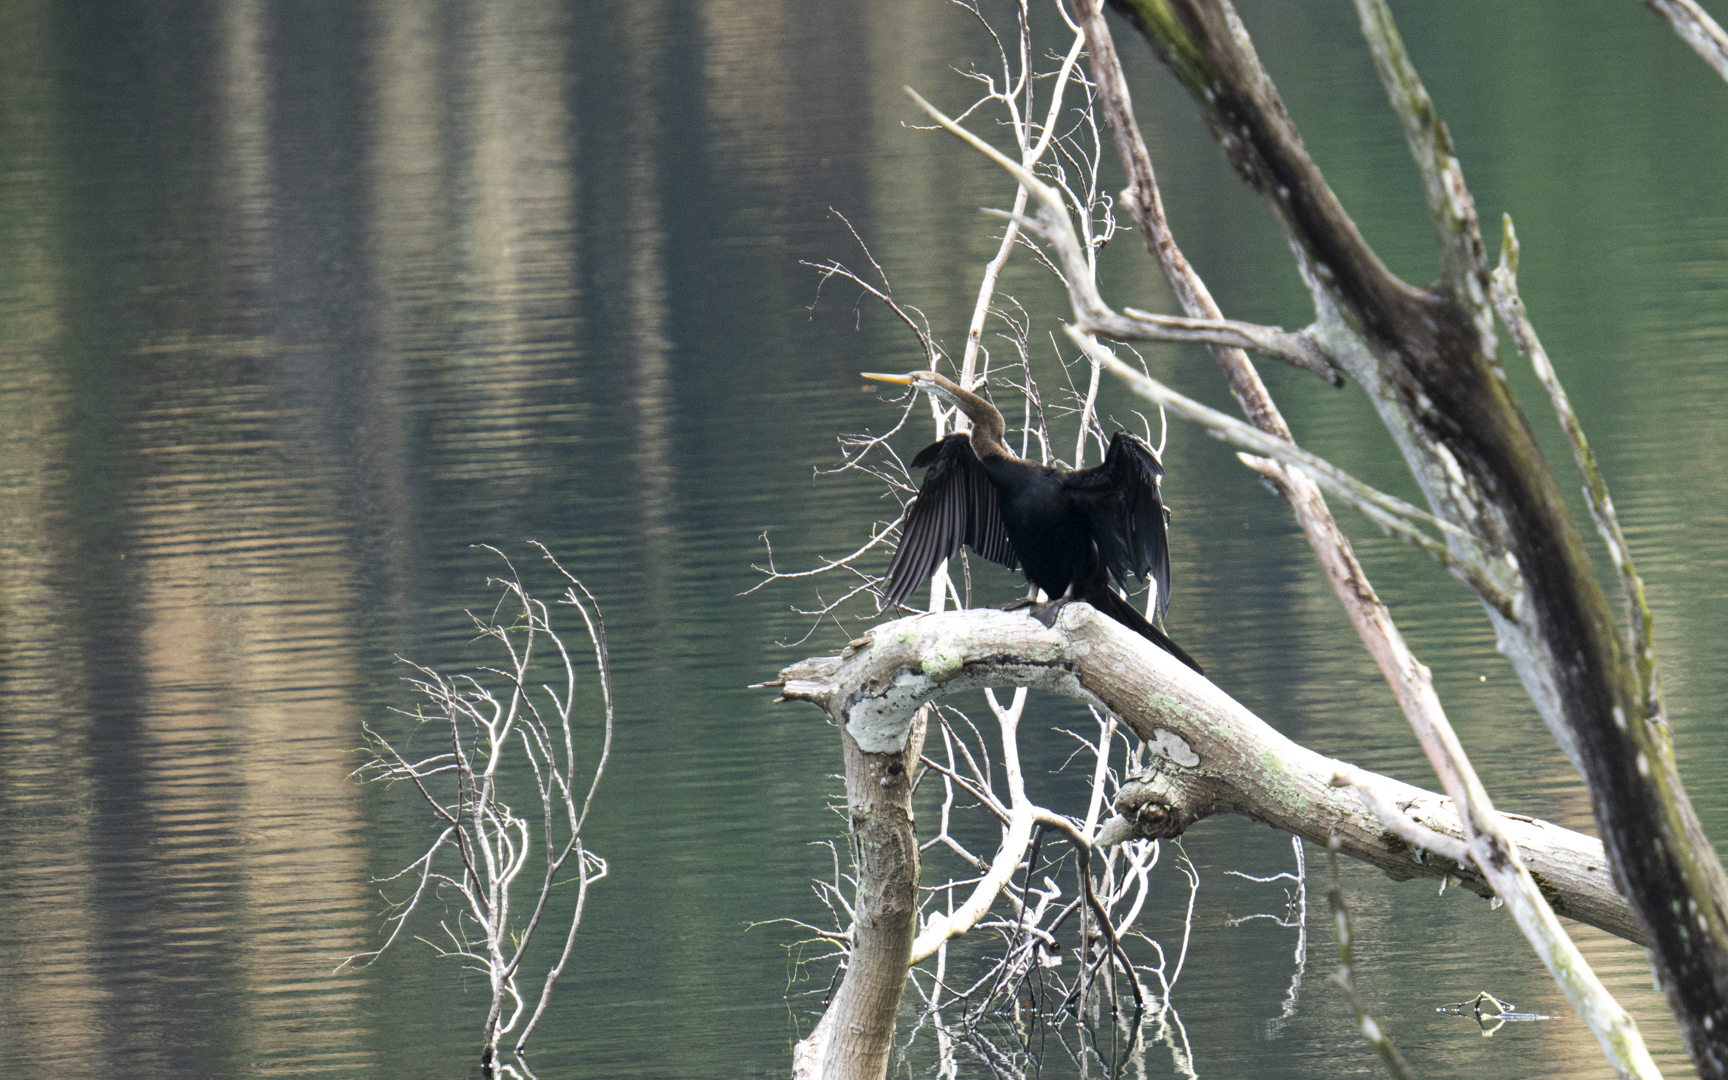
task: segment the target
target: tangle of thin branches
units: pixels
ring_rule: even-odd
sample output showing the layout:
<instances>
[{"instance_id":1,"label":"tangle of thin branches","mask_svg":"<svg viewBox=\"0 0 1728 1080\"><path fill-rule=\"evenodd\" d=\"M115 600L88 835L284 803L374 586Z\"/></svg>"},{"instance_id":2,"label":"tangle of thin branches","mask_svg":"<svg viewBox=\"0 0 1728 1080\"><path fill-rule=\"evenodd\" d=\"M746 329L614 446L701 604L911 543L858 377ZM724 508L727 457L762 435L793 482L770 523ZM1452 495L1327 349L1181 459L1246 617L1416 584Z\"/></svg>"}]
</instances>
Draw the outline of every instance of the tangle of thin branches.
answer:
<instances>
[{"instance_id":1,"label":"tangle of thin branches","mask_svg":"<svg viewBox=\"0 0 1728 1080\"><path fill-rule=\"evenodd\" d=\"M493 1068L498 1042L527 1017L514 1046L519 1055L541 1019L570 956L591 886L608 875L608 863L585 845L582 835L609 758L613 729L613 705L604 625L592 594L541 545L534 545L562 578L564 590L555 606L574 608L592 645L601 713L598 722L585 724L577 717L578 663L553 623L551 606L529 593L507 556L488 546L506 565L508 576L491 580L502 594L490 616L469 614L479 638L493 641L504 665L452 676L416 663L408 682L423 700L413 712L398 711L415 722L405 734L365 727L372 757L354 773L363 780L412 786L438 833L422 855L380 885L407 884L407 896L391 901L383 944L345 959L342 968L363 968L373 963L399 938L420 908L447 903L438 938L415 937L487 978L493 998L483 1027L482 1068ZM520 981L538 931L552 915L556 888L574 885L575 899L556 918L568 918L563 942L548 964L531 1012ZM510 796L526 795L537 808L524 814L513 808ZM422 753L409 747L429 733L436 749ZM595 743L584 756L577 743ZM521 881L531 868L539 880Z\"/></svg>"}]
</instances>

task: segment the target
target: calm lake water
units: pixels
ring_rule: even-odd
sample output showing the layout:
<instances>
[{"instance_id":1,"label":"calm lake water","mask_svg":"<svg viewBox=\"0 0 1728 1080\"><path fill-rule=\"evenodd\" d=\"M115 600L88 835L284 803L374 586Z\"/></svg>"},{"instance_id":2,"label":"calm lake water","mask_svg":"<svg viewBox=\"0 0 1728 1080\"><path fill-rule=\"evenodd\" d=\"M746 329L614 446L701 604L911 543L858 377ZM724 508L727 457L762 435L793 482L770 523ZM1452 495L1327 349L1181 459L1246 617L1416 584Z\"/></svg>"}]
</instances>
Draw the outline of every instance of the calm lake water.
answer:
<instances>
[{"instance_id":1,"label":"calm lake water","mask_svg":"<svg viewBox=\"0 0 1728 1080\"><path fill-rule=\"evenodd\" d=\"M746 687L857 632L797 615L842 584L751 587L767 533L783 570L849 551L888 510L871 482L832 475L838 433L887 428L899 414L855 376L919 364L912 336L851 289L819 289L806 260L866 265L839 212L941 339L957 350L996 227L976 210L1012 201L1000 173L917 121L902 85L957 109L974 91L953 69L992 64L989 41L966 10L935 0L830 2L60 3L0 3L0 927L0 1073L78 1077L465 1076L474 1071L485 981L407 940L367 972L333 974L342 957L375 943L386 908L375 881L413 860L430 829L409 794L356 783L360 729L410 702L398 656L456 671L491 662L462 611L491 609L497 544L545 594L555 585L523 541L540 539L591 587L609 620L619 737L589 842L610 860L532 1058L539 1077L782 1075L817 1011L786 949L796 933L752 921L823 916L808 882L828 871L839 745L816 711ZM1640 4L1488 3L1395 5L1490 228L1510 211L1524 243L1521 288L1603 463L1652 597L1682 768L1707 829L1728 838L1728 300L1728 89ZM1295 739L1430 787L1434 780L1283 507L1215 441L1176 426L1167 452L1177 583L1170 629L1219 684ZM1362 984L1380 1019L1427 1077L1604 1077L1611 1074L1504 914L1474 897L1347 867ZM1241 820L1213 820L1185 841L1202 875L1193 944L1175 997L1199 1076L1324 1077L1378 1073L1334 986L1331 930L1317 917L1292 1012L1295 931L1229 917L1283 909L1282 890L1225 875L1290 870L1289 840ZM1253 2L1242 13L1312 150L1386 262L1412 282L1437 273L1417 182L1347 5ZM1500 806L1588 828L1587 799L1501 661L1479 607L1453 581L1353 517L1340 517L1438 687ZM1177 235L1231 317L1300 327L1309 307L1276 228L1230 173L1188 101L1128 30L1118 30ZM1361 394L1267 365L1266 375L1303 443L1383 487L1415 495ZM1687 1067L1638 949L1584 929L1584 950L1641 1023L1665 1070ZM1176 310L1130 234L1105 249L1106 291L1121 304ZM1059 799L1069 705L1044 701L1022 729L1030 773ZM1486 990L1557 1019L1481 1035L1434 1008ZM1027 259L1003 286L1029 310L1051 380L1057 294ZM1230 407L1204 352L1148 349L1154 371L1193 396ZM1526 366L1507 364L1568 491L1578 486ZM1187 892L1172 872L1148 929L1171 941ZM894 1071L931 1075L927 1031ZM1052 1039L1040 1075L1076 1074ZM1005 575L978 582L988 603L1015 595ZM1151 1048L1145 1075L1173 1073L1169 1049ZM1106 413L1135 407L1107 388Z\"/></svg>"}]
</instances>

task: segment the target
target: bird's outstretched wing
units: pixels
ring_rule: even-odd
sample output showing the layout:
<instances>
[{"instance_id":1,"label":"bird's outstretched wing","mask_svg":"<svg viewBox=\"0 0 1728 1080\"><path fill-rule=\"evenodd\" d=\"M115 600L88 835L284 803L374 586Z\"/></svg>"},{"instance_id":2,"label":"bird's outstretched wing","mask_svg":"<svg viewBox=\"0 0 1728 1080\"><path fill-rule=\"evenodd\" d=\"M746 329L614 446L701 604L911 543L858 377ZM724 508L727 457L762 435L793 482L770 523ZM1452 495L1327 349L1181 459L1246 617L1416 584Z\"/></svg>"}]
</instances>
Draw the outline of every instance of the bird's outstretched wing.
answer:
<instances>
[{"instance_id":1,"label":"bird's outstretched wing","mask_svg":"<svg viewBox=\"0 0 1728 1080\"><path fill-rule=\"evenodd\" d=\"M1156 453L1142 440L1126 431L1116 431L1101 465L1067 474L1062 481L1074 505L1082 511L1105 564L1117 587L1126 590L1129 578L1145 579L1148 575L1157 583L1157 614L1161 622L1170 602L1170 562L1166 529L1167 521L1158 483L1164 471Z\"/></svg>"},{"instance_id":2,"label":"bird's outstretched wing","mask_svg":"<svg viewBox=\"0 0 1728 1080\"><path fill-rule=\"evenodd\" d=\"M930 467L919 492L907 513L900 544L889 569L890 583L884 595L889 607L901 603L917 583L930 577L942 561L953 556L964 542L980 555L1014 570L1017 560L998 509L995 489L973 452L967 434L950 435L924 449L912 460L912 467Z\"/></svg>"}]
</instances>

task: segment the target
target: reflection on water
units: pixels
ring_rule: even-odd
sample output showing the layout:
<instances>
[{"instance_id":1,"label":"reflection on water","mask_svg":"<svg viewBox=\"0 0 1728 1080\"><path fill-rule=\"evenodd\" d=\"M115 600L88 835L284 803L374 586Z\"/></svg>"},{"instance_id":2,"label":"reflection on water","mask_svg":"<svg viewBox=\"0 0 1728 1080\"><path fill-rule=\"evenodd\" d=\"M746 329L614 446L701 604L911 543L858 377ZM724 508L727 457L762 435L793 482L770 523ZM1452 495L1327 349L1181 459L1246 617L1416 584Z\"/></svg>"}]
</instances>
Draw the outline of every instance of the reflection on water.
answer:
<instances>
[{"instance_id":1,"label":"reflection on water","mask_svg":"<svg viewBox=\"0 0 1728 1080\"><path fill-rule=\"evenodd\" d=\"M857 258L837 208L859 228L901 295L956 341L993 239L975 209L1009 199L992 169L908 122L907 81L950 103L971 92L948 66L993 62L970 14L933 0L859 5L447 3L107 5L100 20L40 0L0 6L0 753L0 1071L47 1066L60 1075L467 1074L485 997L453 965L408 947L365 974L332 974L382 923L376 885L422 842L410 804L350 780L359 727L403 701L395 656L452 668L484 662L460 609L490 603L491 556L468 545L543 539L600 597L612 635L620 741L591 836L610 861L535 1060L540 1076L781 1074L812 1010L766 917L819 918L806 881L825 870L836 747L818 718L743 688L854 627L790 652L811 594L788 589L741 598L767 529L783 569L848 550L883 506L859 480L810 476L835 460L833 436L884 421L854 373L917 363L909 335L837 290L820 299L800 259ZM1647 14L1476 4L1410 12L1407 28L1485 210L1511 209L1526 243L1522 286L1602 457L1656 603L1678 745L1706 826L1728 837L1728 746L1719 717L1728 543L1723 291L1728 275L1722 88ZM1283 509L1212 441L1176 428L1169 453L1180 637L1241 700L1316 748L1424 784L1428 772ZM1352 868L1364 992L1427 1076L1606 1076L1593 1045L1499 912ZM1177 998L1200 1075L1307 1076L1368 1067L1325 971L1331 941L1316 928L1299 1006L1277 1025L1292 978L1292 931L1226 917L1268 907L1264 889L1222 874L1287 869L1287 841L1241 821L1213 821L1186 841L1204 876L1194 946ZM1345 521L1502 805L1585 827L1588 806L1460 589L1389 541ZM1243 11L1318 155L1391 263L1415 281L1432 273L1431 242L1347 12L1255 4ZM1229 176L1208 136L1146 56L1128 56L1178 231L1231 314L1299 325L1305 302L1274 230ZM1396 464L1362 397L1267 371L1301 439L1373 482L1397 488ZM1637 950L1587 931L1583 948L1643 1022L1666 1068L1682 1062ZM1431 1011L1485 989L1556 1020L1467 1039ZM1169 306L1130 238L1105 251L1109 285L1141 307ZM1149 351L1158 372L1196 395L1224 396L1198 353ZM1026 737L1030 782L1060 799L1065 744ZM1030 263L1011 269L1006 288L1030 307L1054 295ZM1171 880L1149 931L1169 941L1187 889ZM1572 94L1592 58L1613 66L1614 94ZM991 603L1013 595L1006 576L977 582ZM1550 421L1535 417L1554 461L1566 462ZM1580 161L1576 129L1605 132ZM1052 702L1027 732L1070 715Z\"/></svg>"}]
</instances>

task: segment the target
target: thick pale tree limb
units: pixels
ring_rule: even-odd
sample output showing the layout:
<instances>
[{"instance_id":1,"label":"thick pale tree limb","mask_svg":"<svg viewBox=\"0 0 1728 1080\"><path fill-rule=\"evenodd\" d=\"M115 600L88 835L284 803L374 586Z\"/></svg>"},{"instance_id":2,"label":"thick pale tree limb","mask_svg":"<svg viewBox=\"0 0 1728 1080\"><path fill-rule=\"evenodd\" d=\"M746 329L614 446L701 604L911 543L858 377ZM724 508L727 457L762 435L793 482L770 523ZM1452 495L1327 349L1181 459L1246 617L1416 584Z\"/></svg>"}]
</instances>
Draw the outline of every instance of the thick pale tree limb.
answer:
<instances>
[{"instance_id":1,"label":"thick pale tree limb","mask_svg":"<svg viewBox=\"0 0 1728 1080\"><path fill-rule=\"evenodd\" d=\"M816 703L859 744L886 755L911 735L916 710L928 702L984 687L1028 686L1077 698L1107 709L1132 728L1158 754L1155 770L1124 786L1116 801L1117 818L1105 824L1099 843L1117 842L1132 836L1172 837L1215 813L1242 814L1323 845L1336 833L1347 855L1383 869L1396 879L1453 876L1484 897L1492 893L1476 868L1415 849L1382 823L1353 788L1333 786L1336 779L1369 784L1382 804L1396 807L1424 827L1457 839L1464 835L1449 798L1385 777L1367 773L1291 742L1209 682L1119 625L1078 603L1066 606L1051 629L1023 613L976 609L910 617L882 625L840 656L810 658L781 672L782 699ZM1600 843L1588 836L1518 815L1499 814L1499 823L1556 911L1631 940L1642 941L1639 927L1610 881Z\"/></svg>"},{"instance_id":2,"label":"thick pale tree limb","mask_svg":"<svg viewBox=\"0 0 1728 1080\"><path fill-rule=\"evenodd\" d=\"M910 799L911 780L922 749L924 726L916 705L906 714L897 746L868 735L860 741L849 726L841 730L851 835L860 886L846 974L821 1024L798 1048L796 1063L821 1062L817 1075L825 1080L876 1080L885 1075L896 1016L906 982L916 925L919 852Z\"/></svg>"}]
</instances>

